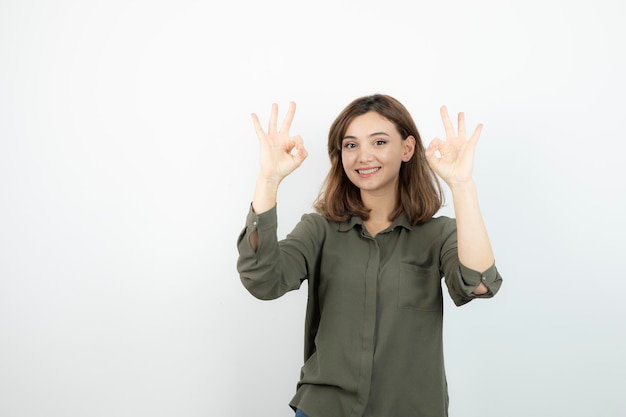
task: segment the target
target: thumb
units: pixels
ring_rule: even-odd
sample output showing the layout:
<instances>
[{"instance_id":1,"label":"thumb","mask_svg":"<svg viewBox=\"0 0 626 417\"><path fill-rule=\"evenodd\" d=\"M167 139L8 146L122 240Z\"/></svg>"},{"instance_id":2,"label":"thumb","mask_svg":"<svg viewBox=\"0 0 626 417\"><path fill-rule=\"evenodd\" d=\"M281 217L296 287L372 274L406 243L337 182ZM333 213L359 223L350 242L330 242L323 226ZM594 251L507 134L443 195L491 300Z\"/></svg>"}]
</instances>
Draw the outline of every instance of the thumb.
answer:
<instances>
[{"instance_id":1,"label":"thumb","mask_svg":"<svg viewBox=\"0 0 626 417\"><path fill-rule=\"evenodd\" d=\"M297 137L294 137L295 144L294 149L295 151L293 155L294 159L298 164L299 165L307 158L308 154L308 153L304 146L302 138L299 136L295 136Z\"/></svg>"},{"instance_id":2,"label":"thumb","mask_svg":"<svg viewBox=\"0 0 626 417\"><path fill-rule=\"evenodd\" d=\"M440 156L438 152L442 143L442 140L438 138L434 138L429 144L425 151L425 155L427 160L430 164L437 163Z\"/></svg>"}]
</instances>

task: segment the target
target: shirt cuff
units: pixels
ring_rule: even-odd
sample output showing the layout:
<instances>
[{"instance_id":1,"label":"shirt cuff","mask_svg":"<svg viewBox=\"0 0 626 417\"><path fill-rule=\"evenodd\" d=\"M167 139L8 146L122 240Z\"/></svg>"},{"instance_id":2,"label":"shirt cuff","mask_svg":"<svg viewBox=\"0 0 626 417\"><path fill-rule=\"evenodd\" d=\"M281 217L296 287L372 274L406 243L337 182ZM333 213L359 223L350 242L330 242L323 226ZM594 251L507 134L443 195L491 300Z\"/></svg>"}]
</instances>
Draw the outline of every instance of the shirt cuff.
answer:
<instances>
[{"instance_id":1,"label":"shirt cuff","mask_svg":"<svg viewBox=\"0 0 626 417\"><path fill-rule=\"evenodd\" d=\"M261 231L276 228L277 226L277 210L275 206L269 210L264 212L260 214L255 213L251 204L247 215L246 222L246 226L247 234L251 233L256 230Z\"/></svg>"},{"instance_id":2,"label":"shirt cuff","mask_svg":"<svg viewBox=\"0 0 626 417\"><path fill-rule=\"evenodd\" d=\"M467 295L480 298L492 297L499 287L499 283L500 279L494 262L494 264L482 273L467 267L460 263L461 276L464 284L464 287L470 289L470 294ZM474 294L473 292L480 284L481 282L490 290L484 294Z\"/></svg>"}]
</instances>

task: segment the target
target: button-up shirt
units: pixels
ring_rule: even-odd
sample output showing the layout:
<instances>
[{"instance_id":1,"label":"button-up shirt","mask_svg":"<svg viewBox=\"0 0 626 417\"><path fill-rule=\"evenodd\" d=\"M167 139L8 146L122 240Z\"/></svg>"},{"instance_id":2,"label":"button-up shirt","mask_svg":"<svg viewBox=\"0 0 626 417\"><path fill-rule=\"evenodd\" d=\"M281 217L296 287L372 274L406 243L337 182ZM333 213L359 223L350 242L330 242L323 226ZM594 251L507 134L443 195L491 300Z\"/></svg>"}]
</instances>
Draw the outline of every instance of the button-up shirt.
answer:
<instances>
[{"instance_id":1,"label":"button-up shirt","mask_svg":"<svg viewBox=\"0 0 626 417\"><path fill-rule=\"evenodd\" d=\"M502 279L494 265L482 273L463 266L457 257L456 220L443 216L412 226L403 215L373 238L358 216L344 222L332 222L318 214L306 214L284 240L277 240L276 207L258 216L250 209L245 227L238 239L239 258L237 265L243 285L258 299L273 299L298 288L308 279L308 301L305 322L304 363L295 395L289 404L293 408L300 408L310 417L447 417L448 398L443 356L443 294L441 282L443 277L449 294L456 305L462 305L477 297L492 297L500 287ZM477 296L473 292L482 281L489 289L488 293ZM259 239L256 252L250 243L250 235L256 231Z\"/></svg>"}]
</instances>

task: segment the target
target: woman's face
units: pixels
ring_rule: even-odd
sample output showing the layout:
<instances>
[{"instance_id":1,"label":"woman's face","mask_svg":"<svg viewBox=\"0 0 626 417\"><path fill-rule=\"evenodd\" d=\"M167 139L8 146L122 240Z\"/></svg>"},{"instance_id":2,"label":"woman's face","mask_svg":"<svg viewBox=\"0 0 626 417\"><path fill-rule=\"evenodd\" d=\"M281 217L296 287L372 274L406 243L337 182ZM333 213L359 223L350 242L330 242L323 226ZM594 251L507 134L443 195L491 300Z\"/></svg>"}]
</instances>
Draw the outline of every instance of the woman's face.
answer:
<instances>
[{"instance_id":1,"label":"woman's face","mask_svg":"<svg viewBox=\"0 0 626 417\"><path fill-rule=\"evenodd\" d=\"M353 119L347 128L342 141L342 162L344 170L351 182L360 189L362 193L371 193L379 195L389 193L395 197L400 167L403 162L409 161L414 152L415 140L411 135L404 141L394 124L377 113L371 111Z\"/></svg>"}]
</instances>

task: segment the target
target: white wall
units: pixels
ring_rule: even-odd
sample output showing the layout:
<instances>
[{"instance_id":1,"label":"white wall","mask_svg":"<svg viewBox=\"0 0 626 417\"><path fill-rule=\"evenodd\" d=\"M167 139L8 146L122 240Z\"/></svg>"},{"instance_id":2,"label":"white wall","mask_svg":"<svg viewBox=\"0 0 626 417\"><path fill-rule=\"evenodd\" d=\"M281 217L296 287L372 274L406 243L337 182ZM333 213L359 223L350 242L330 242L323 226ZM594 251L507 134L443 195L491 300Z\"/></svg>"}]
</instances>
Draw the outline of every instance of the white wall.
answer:
<instances>
[{"instance_id":1,"label":"white wall","mask_svg":"<svg viewBox=\"0 0 626 417\"><path fill-rule=\"evenodd\" d=\"M305 291L295 292L273 302L260 302L245 292L236 272L236 240L252 197L258 150L249 114L256 111L266 121L272 101L285 109L290 99L299 105L292 132L302 134L311 157L284 183L279 196L280 234L286 233L310 207L327 169L326 134L333 117L353 98L379 91L400 99L414 115L425 141L442 134L437 107L446 103L452 112L466 111L469 123L485 123L475 169L484 214L505 282L498 297L457 308L446 302L446 356L453 417L521 416L623 416L626 412L623 390L626 382L624 214L626 210L624 149L626 8L621 0L433 1L334 1L302 2L282 0L231 2L187 1L13 1L0 2L0 416L39 416L291 416L288 406L301 366Z\"/></svg>"}]
</instances>

